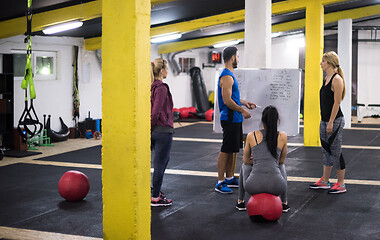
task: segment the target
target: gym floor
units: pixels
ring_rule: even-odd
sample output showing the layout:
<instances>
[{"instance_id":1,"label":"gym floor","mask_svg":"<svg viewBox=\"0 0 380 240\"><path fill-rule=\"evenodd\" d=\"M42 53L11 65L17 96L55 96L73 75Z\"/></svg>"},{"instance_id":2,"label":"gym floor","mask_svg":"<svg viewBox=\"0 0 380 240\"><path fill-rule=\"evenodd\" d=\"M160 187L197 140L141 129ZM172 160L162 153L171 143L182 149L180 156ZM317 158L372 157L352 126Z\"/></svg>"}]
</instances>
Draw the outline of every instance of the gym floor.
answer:
<instances>
[{"instance_id":1,"label":"gym floor","mask_svg":"<svg viewBox=\"0 0 380 240\"><path fill-rule=\"evenodd\" d=\"M217 158L221 144L221 134L212 133L212 124L205 122L182 123L176 130L169 164L164 179L162 190L169 198L173 199L173 205L169 207L152 208L151 227L152 239L240 239L244 238L269 239L380 239L380 173L380 122L364 124L364 120L362 124L352 124L352 128L343 130L343 153L347 162L346 175L347 193L334 195L322 190L312 190L307 187L322 175L322 154L320 148L302 147L302 125L298 136L288 138L288 153L285 164L288 176L288 196L290 211L283 214L276 223L251 222L246 211L236 211L237 188L233 194L225 195L214 192L217 175ZM13 158L5 157L0 163L0 239L102 239L102 231L101 140L72 139L61 143L56 143L54 147L39 147L40 155L22 158ZM58 193L57 184L62 174L69 170L79 170L89 177L91 188L85 200L77 203L65 202ZM236 174L240 170L242 151L237 157ZM334 169L331 182L336 182Z\"/></svg>"}]
</instances>

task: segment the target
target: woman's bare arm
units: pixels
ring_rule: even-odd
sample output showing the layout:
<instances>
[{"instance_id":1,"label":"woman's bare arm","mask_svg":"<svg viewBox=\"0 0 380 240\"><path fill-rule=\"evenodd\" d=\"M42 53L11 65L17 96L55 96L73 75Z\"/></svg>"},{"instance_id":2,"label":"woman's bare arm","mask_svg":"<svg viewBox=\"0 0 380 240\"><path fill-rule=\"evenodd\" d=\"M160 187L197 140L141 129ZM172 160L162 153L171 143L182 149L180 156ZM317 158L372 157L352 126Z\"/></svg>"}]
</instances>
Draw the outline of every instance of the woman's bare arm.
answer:
<instances>
[{"instance_id":1,"label":"woman's bare arm","mask_svg":"<svg viewBox=\"0 0 380 240\"><path fill-rule=\"evenodd\" d=\"M283 144L283 145L280 156L279 160L279 164L284 164L287 153L287 136L285 132L280 132L279 136L280 138L280 143Z\"/></svg>"}]
</instances>

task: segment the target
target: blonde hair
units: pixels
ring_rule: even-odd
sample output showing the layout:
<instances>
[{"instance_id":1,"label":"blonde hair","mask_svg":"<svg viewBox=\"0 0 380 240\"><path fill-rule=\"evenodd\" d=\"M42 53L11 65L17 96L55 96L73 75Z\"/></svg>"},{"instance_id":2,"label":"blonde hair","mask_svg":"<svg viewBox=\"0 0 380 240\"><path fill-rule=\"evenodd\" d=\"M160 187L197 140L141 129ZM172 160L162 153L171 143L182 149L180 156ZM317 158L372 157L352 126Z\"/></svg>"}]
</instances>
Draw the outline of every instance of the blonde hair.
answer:
<instances>
[{"instance_id":1,"label":"blonde hair","mask_svg":"<svg viewBox=\"0 0 380 240\"><path fill-rule=\"evenodd\" d=\"M323 59L330 65L335 69L337 69L338 76L339 74L343 81L343 89L342 96L342 100L344 99L346 90L345 87L345 83L343 71L339 64L339 58L337 54L333 51L331 51L323 54Z\"/></svg>"},{"instance_id":2,"label":"blonde hair","mask_svg":"<svg viewBox=\"0 0 380 240\"><path fill-rule=\"evenodd\" d=\"M152 83L155 79L156 78L160 77L161 71L161 70L166 68L167 66L167 61L160 57L155 59L153 60L155 61L151 62L151 81Z\"/></svg>"}]
</instances>

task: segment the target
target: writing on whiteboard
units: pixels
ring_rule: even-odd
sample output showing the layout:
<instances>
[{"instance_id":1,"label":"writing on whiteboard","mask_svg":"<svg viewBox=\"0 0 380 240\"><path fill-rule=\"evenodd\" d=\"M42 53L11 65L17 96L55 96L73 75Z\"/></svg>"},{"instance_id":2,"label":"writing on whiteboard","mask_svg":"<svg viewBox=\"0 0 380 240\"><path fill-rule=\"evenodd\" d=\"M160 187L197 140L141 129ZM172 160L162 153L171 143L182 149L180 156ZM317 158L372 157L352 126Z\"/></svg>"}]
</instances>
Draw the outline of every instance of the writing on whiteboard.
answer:
<instances>
[{"instance_id":1,"label":"writing on whiteboard","mask_svg":"<svg viewBox=\"0 0 380 240\"><path fill-rule=\"evenodd\" d=\"M246 133L260 128L261 118L262 112L267 105L274 105L278 109L280 116L279 130L284 131L290 136L298 135L299 131L300 94L301 80L301 70L297 69L235 69L233 73L239 85L240 97L243 100L250 101L262 107L251 110L251 118L243 121L243 132ZM218 99L217 82L222 69L216 70L215 84L214 127L215 132L222 132L220 121L220 114L217 99Z\"/></svg>"}]
</instances>

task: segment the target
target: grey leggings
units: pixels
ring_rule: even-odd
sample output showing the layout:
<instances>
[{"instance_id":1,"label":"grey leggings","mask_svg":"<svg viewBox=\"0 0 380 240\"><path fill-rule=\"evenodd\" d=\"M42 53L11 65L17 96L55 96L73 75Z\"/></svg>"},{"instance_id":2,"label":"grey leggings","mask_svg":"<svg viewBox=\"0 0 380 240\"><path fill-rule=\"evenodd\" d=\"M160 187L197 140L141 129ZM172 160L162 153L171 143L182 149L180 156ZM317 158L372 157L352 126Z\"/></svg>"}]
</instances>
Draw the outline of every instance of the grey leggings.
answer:
<instances>
[{"instance_id":1,"label":"grey leggings","mask_svg":"<svg viewBox=\"0 0 380 240\"><path fill-rule=\"evenodd\" d=\"M342 151L341 147L342 143L343 128L345 124L345 122L344 117L340 117L336 119L335 119L333 123L333 134L328 134L327 135L326 130L328 123L328 122L321 121L320 124L320 135L321 141L323 141L327 143L329 142L329 138L331 137L334 139L330 139L330 141L332 140L331 144L328 145L330 153L323 147L322 148L323 158L325 167L326 166L334 166L338 168L336 169L345 169L345 163L343 157L341 157ZM336 132L335 136L334 132Z\"/></svg>"},{"instance_id":2,"label":"grey leggings","mask_svg":"<svg viewBox=\"0 0 380 240\"><path fill-rule=\"evenodd\" d=\"M252 170L253 166L249 165L243 163L240 171L239 184L239 200L244 200L245 192L249 193L251 195L262 193L267 193L275 195L280 197L282 202L287 202L287 176L284 163L279 165L280 173L282 174L261 174L263 173L252 174Z\"/></svg>"}]
</instances>

